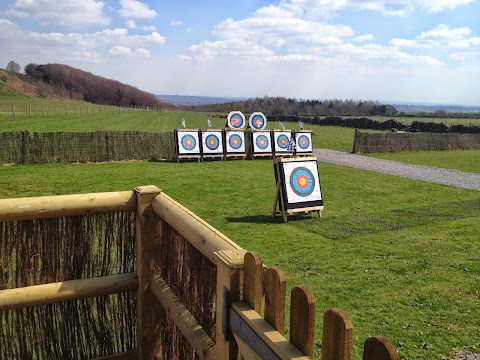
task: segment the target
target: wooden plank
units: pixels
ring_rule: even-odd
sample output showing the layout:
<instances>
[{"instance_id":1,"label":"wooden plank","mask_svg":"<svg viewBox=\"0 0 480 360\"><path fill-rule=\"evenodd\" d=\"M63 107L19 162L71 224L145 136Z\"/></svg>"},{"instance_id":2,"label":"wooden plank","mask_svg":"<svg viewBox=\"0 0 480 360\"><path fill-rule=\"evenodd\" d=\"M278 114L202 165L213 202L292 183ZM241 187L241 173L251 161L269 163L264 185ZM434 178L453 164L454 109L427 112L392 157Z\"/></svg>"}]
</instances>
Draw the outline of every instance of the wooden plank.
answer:
<instances>
[{"instance_id":1,"label":"wooden plank","mask_svg":"<svg viewBox=\"0 0 480 360\"><path fill-rule=\"evenodd\" d=\"M261 309L263 293L263 266L262 261L259 255L255 252L246 252L244 259L244 268L243 291L243 297L244 301L260 314L261 313Z\"/></svg>"},{"instance_id":2,"label":"wooden plank","mask_svg":"<svg viewBox=\"0 0 480 360\"><path fill-rule=\"evenodd\" d=\"M289 359L304 360L309 359L300 351L294 346L268 323L253 309L245 301L234 301L231 306L230 316L231 320L231 327L234 334L241 337L244 342L249 348L263 359L271 359L260 354L270 354L273 359L280 359L285 360Z\"/></svg>"},{"instance_id":3,"label":"wooden plank","mask_svg":"<svg viewBox=\"0 0 480 360\"><path fill-rule=\"evenodd\" d=\"M336 308L327 310L324 314L323 325L322 358L322 360L350 360L352 355L352 340L353 328L352 323L347 314L343 310Z\"/></svg>"},{"instance_id":4,"label":"wooden plank","mask_svg":"<svg viewBox=\"0 0 480 360\"><path fill-rule=\"evenodd\" d=\"M158 218L152 208L151 204L153 199L160 194L160 189L154 186L144 186L135 189L137 197L136 226L136 266L138 278L137 303L137 339L138 359L143 360L157 358L161 351L161 344L159 335L160 327L159 328L161 307L149 287L154 275L159 273L159 271L155 256L159 251L160 242L155 239L155 229L158 222Z\"/></svg>"},{"instance_id":5,"label":"wooden plank","mask_svg":"<svg viewBox=\"0 0 480 360\"><path fill-rule=\"evenodd\" d=\"M285 313L286 291L286 278L283 272L278 268L272 267L274 268L268 268L266 272L265 287L265 307L264 316L265 320L281 334L285 335Z\"/></svg>"},{"instance_id":6,"label":"wooden plank","mask_svg":"<svg viewBox=\"0 0 480 360\"><path fill-rule=\"evenodd\" d=\"M61 217L67 217L103 213L129 211L134 211L137 205L135 195L130 191L123 192L114 192L49 196L9 199L0 199L0 222L15 221Z\"/></svg>"},{"instance_id":7,"label":"wooden plank","mask_svg":"<svg viewBox=\"0 0 480 360\"><path fill-rule=\"evenodd\" d=\"M382 336L369 337L365 342L364 347L363 360L400 360L400 357L398 351L388 339Z\"/></svg>"},{"instance_id":8,"label":"wooden plank","mask_svg":"<svg viewBox=\"0 0 480 360\"><path fill-rule=\"evenodd\" d=\"M227 237L190 211L163 193L162 193L154 199L152 203L152 207L156 214L164 220L191 244L213 263L217 265L218 257L214 254L219 251L230 251L241 250L242 248Z\"/></svg>"},{"instance_id":9,"label":"wooden plank","mask_svg":"<svg viewBox=\"0 0 480 360\"><path fill-rule=\"evenodd\" d=\"M313 293L309 288L304 285L300 285L293 289L291 295L290 337L290 342L309 358L313 358L314 352L315 320L315 315L316 301Z\"/></svg>"},{"instance_id":10,"label":"wooden plank","mask_svg":"<svg viewBox=\"0 0 480 360\"><path fill-rule=\"evenodd\" d=\"M24 308L55 303L102 296L123 292L136 291L138 283L135 272L129 273L66 281L4 290L0 290L0 311L4 311Z\"/></svg>"},{"instance_id":11,"label":"wooden plank","mask_svg":"<svg viewBox=\"0 0 480 360\"><path fill-rule=\"evenodd\" d=\"M211 339L189 311L172 291L165 281L158 275L155 275L153 280L150 286L152 291L163 307L167 312L177 327L193 348L200 359L212 360L216 359L216 351L214 342Z\"/></svg>"}]
</instances>

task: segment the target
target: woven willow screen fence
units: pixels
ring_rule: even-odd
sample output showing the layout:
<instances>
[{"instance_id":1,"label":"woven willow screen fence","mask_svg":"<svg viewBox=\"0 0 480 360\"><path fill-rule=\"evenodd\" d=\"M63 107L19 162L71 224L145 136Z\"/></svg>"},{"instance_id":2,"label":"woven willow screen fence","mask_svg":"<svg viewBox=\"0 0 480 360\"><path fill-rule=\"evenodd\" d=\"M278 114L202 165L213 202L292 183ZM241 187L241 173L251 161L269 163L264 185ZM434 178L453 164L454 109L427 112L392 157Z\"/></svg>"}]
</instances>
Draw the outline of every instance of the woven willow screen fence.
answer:
<instances>
[{"instance_id":1,"label":"woven willow screen fence","mask_svg":"<svg viewBox=\"0 0 480 360\"><path fill-rule=\"evenodd\" d=\"M110 131L84 132L46 132L42 133L23 131L19 132L6 132L0 133L0 164L27 164L61 162L96 162L130 160L149 160L172 159L174 155L174 138L172 132L158 133L153 133L134 131Z\"/></svg>"}]
</instances>

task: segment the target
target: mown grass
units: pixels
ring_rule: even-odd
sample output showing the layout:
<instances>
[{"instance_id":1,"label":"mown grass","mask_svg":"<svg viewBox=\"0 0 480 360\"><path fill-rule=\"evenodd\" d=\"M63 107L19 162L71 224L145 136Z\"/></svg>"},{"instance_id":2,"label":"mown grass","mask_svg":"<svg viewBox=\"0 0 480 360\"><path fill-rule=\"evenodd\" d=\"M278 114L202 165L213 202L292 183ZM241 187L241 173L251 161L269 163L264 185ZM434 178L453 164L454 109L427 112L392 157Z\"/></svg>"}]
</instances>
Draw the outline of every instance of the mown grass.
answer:
<instances>
[{"instance_id":1,"label":"mown grass","mask_svg":"<svg viewBox=\"0 0 480 360\"><path fill-rule=\"evenodd\" d=\"M371 156L384 159L404 162L413 164L431 166L442 168L453 169L469 172L480 173L480 150L460 150L438 151L424 151L400 153L380 153L369 155Z\"/></svg>"},{"instance_id":2,"label":"mown grass","mask_svg":"<svg viewBox=\"0 0 480 360\"><path fill-rule=\"evenodd\" d=\"M313 289L317 299L316 348L320 351L323 310L332 307L342 307L354 322L354 359L360 359L363 341L370 335L386 335L399 349L404 359L441 359L449 356L454 348L477 352L480 347L478 311L480 307L480 250L478 216L480 209L480 192L420 182L323 163L318 164L326 208L322 219L307 215L293 215L285 225L280 216L272 219L271 214L275 191L272 160L238 161L183 162L135 162L92 164L56 164L0 167L0 194L1 198L91 192L130 190L139 185L154 184L245 248L259 252L267 266L279 266L287 275L290 287L304 283Z\"/></svg>"}]
</instances>

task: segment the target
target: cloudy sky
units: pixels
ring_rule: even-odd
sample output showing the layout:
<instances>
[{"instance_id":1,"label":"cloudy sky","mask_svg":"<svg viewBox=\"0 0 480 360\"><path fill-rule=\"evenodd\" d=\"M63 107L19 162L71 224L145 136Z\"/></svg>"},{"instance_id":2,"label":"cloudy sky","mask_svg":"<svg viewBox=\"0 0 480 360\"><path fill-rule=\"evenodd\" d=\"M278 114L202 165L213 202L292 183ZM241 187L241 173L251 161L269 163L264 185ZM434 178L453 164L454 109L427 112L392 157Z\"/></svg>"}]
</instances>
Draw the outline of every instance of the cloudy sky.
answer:
<instances>
[{"instance_id":1,"label":"cloudy sky","mask_svg":"<svg viewBox=\"0 0 480 360\"><path fill-rule=\"evenodd\" d=\"M209 0L138 1L134 0L0 0L0 67L5 68L11 59L23 67L29 63L61 63L126 83L156 94L244 97L283 96L301 99L347 99L480 105L480 0Z\"/></svg>"}]
</instances>

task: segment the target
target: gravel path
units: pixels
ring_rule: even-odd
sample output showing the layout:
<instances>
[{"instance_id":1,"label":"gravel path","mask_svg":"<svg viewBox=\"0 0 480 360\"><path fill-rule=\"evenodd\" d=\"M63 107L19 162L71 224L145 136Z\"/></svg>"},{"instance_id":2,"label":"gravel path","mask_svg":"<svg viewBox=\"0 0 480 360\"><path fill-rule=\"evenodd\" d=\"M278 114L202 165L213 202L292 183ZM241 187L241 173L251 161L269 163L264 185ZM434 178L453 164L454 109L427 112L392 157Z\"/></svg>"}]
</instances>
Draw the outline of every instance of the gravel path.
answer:
<instances>
[{"instance_id":1,"label":"gravel path","mask_svg":"<svg viewBox=\"0 0 480 360\"><path fill-rule=\"evenodd\" d=\"M371 171L398 176L414 180L418 180L446 185L467 189L480 190L480 174L459 171L426 166L409 164L395 161L380 159L328 149L315 149L312 154L317 157L318 161L331 163Z\"/></svg>"}]
</instances>

